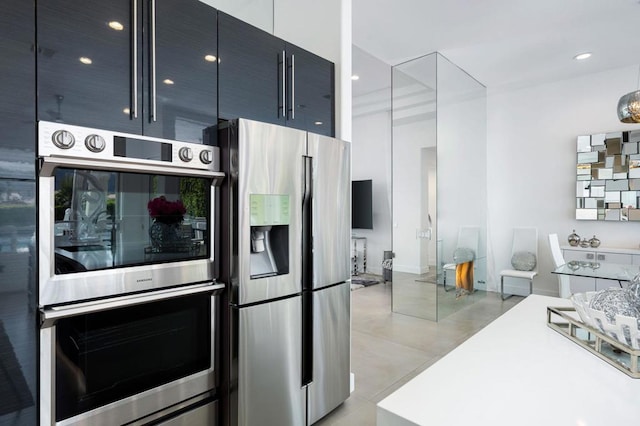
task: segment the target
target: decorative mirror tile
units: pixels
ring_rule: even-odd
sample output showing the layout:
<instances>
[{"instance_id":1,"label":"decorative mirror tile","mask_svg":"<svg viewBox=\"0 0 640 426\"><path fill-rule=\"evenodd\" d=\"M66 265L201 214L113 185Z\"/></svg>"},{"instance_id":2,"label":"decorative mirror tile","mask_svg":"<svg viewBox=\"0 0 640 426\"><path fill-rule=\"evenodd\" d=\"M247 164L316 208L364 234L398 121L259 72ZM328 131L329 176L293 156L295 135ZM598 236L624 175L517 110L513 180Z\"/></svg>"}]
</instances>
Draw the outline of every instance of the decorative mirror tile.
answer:
<instances>
[{"instance_id":1,"label":"decorative mirror tile","mask_svg":"<svg viewBox=\"0 0 640 426\"><path fill-rule=\"evenodd\" d=\"M576 219L583 220L628 221L640 221L640 130L577 136L576 199Z\"/></svg>"}]
</instances>

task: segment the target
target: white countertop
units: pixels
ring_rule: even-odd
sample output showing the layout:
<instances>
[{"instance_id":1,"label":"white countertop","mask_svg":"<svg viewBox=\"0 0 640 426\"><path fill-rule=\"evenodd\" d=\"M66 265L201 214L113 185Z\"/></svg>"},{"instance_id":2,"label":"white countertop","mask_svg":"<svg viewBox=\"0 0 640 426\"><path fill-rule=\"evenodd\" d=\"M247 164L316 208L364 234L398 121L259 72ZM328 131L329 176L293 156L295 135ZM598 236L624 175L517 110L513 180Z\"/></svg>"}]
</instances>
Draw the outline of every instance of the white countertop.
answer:
<instances>
[{"instance_id":1,"label":"white countertop","mask_svg":"<svg viewBox=\"0 0 640 426\"><path fill-rule=\"evenodd\" d=\"M633 379L548 327L546 323L546 307L551 306L571 306L569 299L531 295L511 309L377 405L377 426L413 426L418 425L441 426L469 425L506 426L549 426L560 425L583 426L640 425L640 379Z\"/></svg>"}]
</instances>

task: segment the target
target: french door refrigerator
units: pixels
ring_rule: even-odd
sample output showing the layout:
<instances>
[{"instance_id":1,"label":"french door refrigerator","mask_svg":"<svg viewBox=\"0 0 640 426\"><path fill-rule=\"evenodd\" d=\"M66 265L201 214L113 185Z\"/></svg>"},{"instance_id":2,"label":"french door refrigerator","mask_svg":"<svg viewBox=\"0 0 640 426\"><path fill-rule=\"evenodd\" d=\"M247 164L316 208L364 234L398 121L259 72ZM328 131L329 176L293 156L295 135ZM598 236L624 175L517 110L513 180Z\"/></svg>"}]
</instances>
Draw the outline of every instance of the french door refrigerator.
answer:
<instances>
[{"instance_id":1,"label":"french door refrigerator","mask_svg":"<svg viewBox=\"0 0 640 426\"><path fill-rule=\"evenodd\" d=\"M311 425L345 401L350 393L350 169L350 143L294 129L242 119L221 123L219 135L223 168L228 177L221 188L222 222L229 225L223 232L223 251L231 256L221 267L221 274L230 284L229 304L228 405L230 423L240 425Z\"/></svg>"}]
</instances>

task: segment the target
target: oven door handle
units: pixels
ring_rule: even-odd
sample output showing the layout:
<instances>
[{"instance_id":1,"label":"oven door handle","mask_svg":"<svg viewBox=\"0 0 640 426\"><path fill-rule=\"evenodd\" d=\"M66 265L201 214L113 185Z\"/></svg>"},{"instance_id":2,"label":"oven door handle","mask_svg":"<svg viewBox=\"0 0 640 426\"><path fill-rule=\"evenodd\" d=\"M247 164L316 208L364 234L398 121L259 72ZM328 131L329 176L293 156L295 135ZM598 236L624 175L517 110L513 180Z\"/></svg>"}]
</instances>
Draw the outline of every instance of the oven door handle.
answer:
<instances>
[{"instance_id":1,"label":"oven door handle","mask_svg":"<svg viewBox=\"0 0 640 426\"><path fill-rule=\"evenodd\" d=\"M74 316L99 312L119 308L132 306L151 302L165 300L185 296L209 292L213 294L220 294L226 286L221 283L215 283L210 282L199 284L191 285L178 288L156 291L149 293L138 294L116 297L104 300L85 302L69 305L40 309L41 327L45 328L53 326L57 320Z\"/></svg>"},{"instance_id":2,"label":"oven door handle","mask_svg":"<svg viewBox=\"0 0 640 426\"><path fill-rule=\"evenodd\" d=\"M214 184L219 184L224 177L224 173L210 170L199 170L175 167L167 167L149 164L140 162L140 163L131 162L131 163L104 161L98 162L79 158L47 157L41 157L40 174L41 177L53 177L56 167L79 168L85 168L95 170L132 172L138 173L142 170L146 172L171 175L201 177L214 179Z\"/></svg>"}]
</instances>

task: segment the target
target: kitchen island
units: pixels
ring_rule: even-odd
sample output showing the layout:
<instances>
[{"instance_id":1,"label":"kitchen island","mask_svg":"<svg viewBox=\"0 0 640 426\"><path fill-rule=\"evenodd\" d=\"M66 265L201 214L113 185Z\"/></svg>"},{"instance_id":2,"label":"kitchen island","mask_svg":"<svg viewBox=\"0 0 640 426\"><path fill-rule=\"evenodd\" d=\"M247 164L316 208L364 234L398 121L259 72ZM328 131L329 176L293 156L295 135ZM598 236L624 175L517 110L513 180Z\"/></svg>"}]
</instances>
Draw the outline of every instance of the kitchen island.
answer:
<instances>
[{"instance_id":1,"label":"kitchen island","mask_svg":"<svg viewBox=\"0 0 640 426\"><path fill-rule=\"evenodd\" d=\"M640 424L640 379L631 378L547 326L547 306L572 306L568 299L531 295L392 394L377 404L377 426L391 426L514 425L564 425L587 426Z\"/></svg>"}]
</instances>

